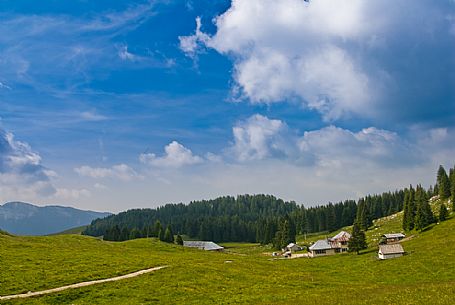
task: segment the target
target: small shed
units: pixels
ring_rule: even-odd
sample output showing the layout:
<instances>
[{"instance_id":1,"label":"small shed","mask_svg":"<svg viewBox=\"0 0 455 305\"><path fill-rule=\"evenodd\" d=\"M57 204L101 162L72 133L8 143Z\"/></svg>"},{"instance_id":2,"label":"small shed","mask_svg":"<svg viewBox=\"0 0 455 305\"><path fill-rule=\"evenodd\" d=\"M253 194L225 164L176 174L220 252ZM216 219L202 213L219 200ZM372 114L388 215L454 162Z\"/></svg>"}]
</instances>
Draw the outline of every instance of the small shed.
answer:
<instances>
[{"instance_id":1,"label":"small shed","mask_svg":"<svg viewBox=\"0 0 455 305\"><path fill-rule=\"evenodd\" d=\"M378 257L382 260L394 258L403 256L405 252L401 244L397 243L395 244L389 244L381 245L379 246Z\"/></svg>"},{"instance_id":2,"label":"small shed","mask_svg":"<svg viewBox=\"0 0 455 305\"><path fill-rule=\"evenodd\" d=\"M294 243L289 243L284 249L284 251L287 251L296 252L301 250L301 247Z\"/></svg>"},{"instance_id":3,"label":"small shed","mask_svg":"<svg viewBox=\"0 0 455 305\"><path fill-rule=\"evenodd\" d=\"M322 240L320 240L316 241L313 245L309 247L309 256L312 257L322 256L331 255L335 254L335 249L333 249L331 243L326 239Z\"/></svg>"},{"instance_id":4,"label":"small shed","mask_svg":"<svg viewBox=\"0 0 455 305\"><path fill-rule=\"evenodd\" d=\"M391 234L386 234L382 235L382 240L386 242L385 243L389 244L390 243L398 242L405 238L405 235L402 233L389 233Z\"/></svg>"},{"instance_id":5,"label":"small shed","mask_svg":"<svg viewBox=\"0 0 455 305\"><path fill-rule=\"evenodd\" d=\"M220 251L224 250L224 247L220 246L217 244L211 241L184 241L183 244L184 247L198 248L199 249L207 251Z\"/></svg>"}]
</instances>

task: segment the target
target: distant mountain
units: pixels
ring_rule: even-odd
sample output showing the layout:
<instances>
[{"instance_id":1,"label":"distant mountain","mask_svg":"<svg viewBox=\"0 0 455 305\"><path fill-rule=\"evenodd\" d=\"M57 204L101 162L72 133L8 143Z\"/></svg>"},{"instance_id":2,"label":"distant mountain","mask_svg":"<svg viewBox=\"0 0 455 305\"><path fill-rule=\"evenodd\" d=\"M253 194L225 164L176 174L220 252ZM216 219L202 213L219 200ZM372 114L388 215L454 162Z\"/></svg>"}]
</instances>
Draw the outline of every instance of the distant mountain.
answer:
<instances>
[{"instance_id":1,"label":"distant mountain","mask_svg":"<svg viewBox=\"0 0 455 305\"><path fill-rule=\"evenodd\" d=\"M92 220L105 217L111 215L111 213L79 210L71 207L55 206L49 206L41 207L22 202L9 202L0 206L0 229L4 230L10 233L18 235L45 235L59 232L76 227L90 224Z\"/></svg>"}]
</instances>

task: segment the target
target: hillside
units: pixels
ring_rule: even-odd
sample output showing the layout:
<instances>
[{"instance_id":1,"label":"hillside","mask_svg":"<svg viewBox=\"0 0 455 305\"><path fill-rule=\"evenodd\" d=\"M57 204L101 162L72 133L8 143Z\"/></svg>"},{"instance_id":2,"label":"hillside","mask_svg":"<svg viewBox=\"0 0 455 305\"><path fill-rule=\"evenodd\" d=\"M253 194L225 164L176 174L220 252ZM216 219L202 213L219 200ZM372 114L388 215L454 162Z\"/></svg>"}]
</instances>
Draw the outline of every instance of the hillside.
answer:
<instances>
[{"instance_id":1,"label":"hillside","mask_svg":"<svg viewBox=\"0 0 455 305\"><path fill-rule=\"evenodd\" d=\"M402 243L408 255L394 260L382 261L377 260L375 243L361 255L348 254L312 259L272 260L261 252L268 252L271 248L250 244L229 244L229 251L225 253L211 253L163 243L153 239L139 239L123 242L108 242L85 236L71 235L40 237L13 237L0 235L0 255L5 263L2 267L2 277L0 281L0 295L40 290L83 281L109 277L156 266L165 265L169 267L156 273L122 281L68 291L28 300L5 302L5 304L53 304L60 303L83 304L148 304L152 303L191 304L226 304L230 303L261 304L317 303L323 304L452 304L455 293L455 254L452 247L455 242L455 216L421 233L415 231L413 238ZM399 214L375 222L376 229L370 230L370 240L376 232L393 230L400 223Z\"/></svg>"},{"instance_id":2,"label":"hillside","mask_svg":"<svg viewBox=\"0 0 455 305\"><path fill-rule=\"evenodd\" d=\"M0 228L7 231L12 234L21 235L46 235L66 230L72 228L88 224L93 220L97 218L102 218L111 214L107 213L81 210L69 207L57 206L48 206L40 207L28 203L18 202L9 202L0 206Z\"/></svg>"}]
</instances>

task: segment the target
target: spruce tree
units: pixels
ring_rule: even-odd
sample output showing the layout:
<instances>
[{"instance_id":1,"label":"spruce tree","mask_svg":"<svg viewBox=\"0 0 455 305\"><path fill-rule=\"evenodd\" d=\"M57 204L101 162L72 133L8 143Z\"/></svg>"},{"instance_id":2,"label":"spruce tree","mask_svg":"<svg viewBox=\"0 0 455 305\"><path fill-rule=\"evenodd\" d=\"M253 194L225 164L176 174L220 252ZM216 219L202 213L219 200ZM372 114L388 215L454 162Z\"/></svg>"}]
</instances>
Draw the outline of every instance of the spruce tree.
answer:
<instances>
[{"instance_id":1,"label":"spruce tree","mask_svg":"<svg viewBox=\"0 0 455 305\"><path fill-rule=\"evenodd\" d=\"M165 231L163 227L161 227L158 233L158 237L160 241L165 241Z\"/></svg>"},{"instance_id":2,"label":"spruce tree","mask_svg":"<svg viewBox=\"0 0 455 305\"><path fill-rule=\"evenodd\" d=\"M409 189L410 190L406 190L404 206L403 228L403 229L407 231L412 231L410 230L414 229L415 223L416 208L415 199L415 192L412 186L412 184Z\"/></svg>"},{"instance_id":3,"label":"spruce tree","mask_svg":"<svg viewBox=\"0 0 455 305\"><path fill-rule=\"evenodd\" d=\"M135 228L131 230L130 234L129 239L136 239L141 237L141 232L136 228Z\"/></svg>"},{"instance_id":4,"label":"spruce tree","mask_svg":"<svg viewBox=\"0 0 455 305\"><path fill-rule=\"evenodd\" d=\"M450 197L452 205L452 211L454 211L455 213L455 167L450 170L450 174L449 175L451 196Z\"/></svg>"},{"instance_id":5,"label":"spruce tree","mask_svg":"<svg viewBox=\"0 0 455 305\"><path fill-rule=\"evenodd\" d=\"M403 214L402 227L405 231L409 231L409 219L410 215L409 198L410 197L409 190L405 189L405 194L403 206Z\"/></svg>"},{"instance_id":6,"label":"spruce tree","mask_svg":"<svg viewBox=\"0 0 455 305\"><path fill-rule=\"evenodd\" d=\"M183 246L183 240L180 234L178 234L176 238L176 244Z\"/></svg>"},{"instance_id":7,"label":"spruce tree","mask_svg":"<svg viewBox=\"0 0 455 305\"><path fill-rule=\"evenodd\" d=\"M172 232L172 229L170 225L168 225L165 232L164 237L164 241L169 243L173 243L174 241L174 236Z\"/></svg>"},{"instance_id":8,"label":"spruce tree","mask_svg":"<svg viewBox=\"0 0 455 305\"><path fill-rule=\"evenodd\" d=\"M366 237L364 231L362 231L360 226L358 223L354 223L352 231L351 237L348 242L348 247L350 252L356 252L358 255L360 251L367 248Z\"/></svg>"},{"instance_id":9,"label":"spruce tree","mask_svg":"<svg viewBox=\"0 0 455 305\"><path fill-rule=\"evenodd\" d=\"M356 221L362 230L367 230L369 226L368 213L366 203L364 199L363 198L359 200L357 206Z\"/></svg>"},{"instance_id":10,"label":"spruce tree","mask_svg":"<svg viewBox=\"0 0 455 305\"><path fill-rule=\"evenodd\" d=\"M449 179L445 170L443 166L441 164L438 170L437 177L437 178L439 189L439 193L440 199L447 199L451 196L450 191L451 187Z\"/></svg>"},{"instance_id":11,"label":"spruce tree","mask_svg":"<svg viewBox=\"0 0 455 305\"><path fill-rule=\"evenodd\" d=\"M442 203L440 207L439 216L439 221L445 221L447 219L448 215L447 207Z\"/></svg>"},{"instance_id":12,"label":"spruce tree","mask_svg":"<svg viewBox=\"0 0 455 305\"><path fill-rule=\"evenodd\" d=\"M151 236L156 237L158 237L159 239L159 234L160 230L164 229L163 228L160 221L158 219L155 223L153 231L153 235Z\"/></svg>"},{"instance_id":13,"label":"spruce tree","mask_svg":"<svg viewBox=\"0 0 455 305\"><path fill-rule=\"evenodd\" d=\"M415 197L416 207L415 226L417 230L422 230L430 224L434 222L434 216L426 196L426 193L420 185L416 189Z\"/></svg>"}]
</instances>

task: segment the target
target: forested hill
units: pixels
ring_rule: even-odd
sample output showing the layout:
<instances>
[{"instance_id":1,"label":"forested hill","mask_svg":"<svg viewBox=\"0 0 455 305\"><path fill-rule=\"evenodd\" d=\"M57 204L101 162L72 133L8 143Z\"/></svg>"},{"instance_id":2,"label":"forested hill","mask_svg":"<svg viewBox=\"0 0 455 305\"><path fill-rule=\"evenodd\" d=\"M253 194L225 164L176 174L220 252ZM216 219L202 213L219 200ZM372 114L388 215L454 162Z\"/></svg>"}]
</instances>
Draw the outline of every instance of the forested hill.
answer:
<instances>
[{"instance_id":1,"label":"forested hill","mask_svg":"<svg viewBox=\"0 0 455 305\"><path fill-rule=\"evenodd\" d=\"M359 208L364 211L365 221L370 222L374 219L393 214L401 210L403 206L404 190L380 194L368 196L357 201L352 200L316 207L306 208L293 202L287 202L270 195L242 195L235 197L222 197L211 200L193 201L187 205L181 204L170 204L154 209L137 209L124 212L101 219L94 220L82 234L94 236L104 236L104 239L118 241L142 237L159 237L167 226L174 233L184 234L195 239L219 241L238 241L259 242L265 244L272 242L276 237L276 232L280 230L280 226L284 224L289 227L290 235L306 232L332 231L353 223Z\"/></svg>"}]
</instances>

